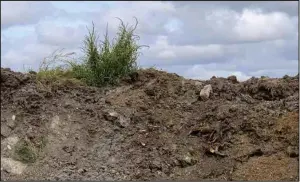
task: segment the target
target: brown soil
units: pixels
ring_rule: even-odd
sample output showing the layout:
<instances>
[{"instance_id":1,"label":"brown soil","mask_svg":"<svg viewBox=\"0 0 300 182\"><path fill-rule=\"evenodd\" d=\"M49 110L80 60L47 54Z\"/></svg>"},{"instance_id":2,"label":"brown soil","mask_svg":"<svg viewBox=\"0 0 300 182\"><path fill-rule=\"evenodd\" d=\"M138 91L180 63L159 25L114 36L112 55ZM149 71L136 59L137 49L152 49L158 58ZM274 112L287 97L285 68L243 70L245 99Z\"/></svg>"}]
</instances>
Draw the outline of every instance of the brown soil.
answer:
<instances>
[{"instance_id":1,"label":"brown soil","mask_svg":"<svg viewBox=\"0 0 300 182\"><path fill-rule=\"evenodd\" d=\"M14 157L11 151L2 146L3 141L9 137L16 136L31 143L33 147L39 148L38 157L33 163L29 163L22 174L14 174L2 168L0 180L167 180L298 180L298 143L299 80L298 76L279 79L266 79L252 78L244 82L238 82L234 77L224 78L213 78L207 81L187 80L177 75L151 69L140 71L130 78L124 79L119 87L102 89L71 84L63 84L43 87L35 82L35 74L25 74L13 72L8 69L1 69L1 156L8 158ZM199 94L204 85L211 84L213 91L208 99L200 99Z\"/></svg>"}]
</instances>

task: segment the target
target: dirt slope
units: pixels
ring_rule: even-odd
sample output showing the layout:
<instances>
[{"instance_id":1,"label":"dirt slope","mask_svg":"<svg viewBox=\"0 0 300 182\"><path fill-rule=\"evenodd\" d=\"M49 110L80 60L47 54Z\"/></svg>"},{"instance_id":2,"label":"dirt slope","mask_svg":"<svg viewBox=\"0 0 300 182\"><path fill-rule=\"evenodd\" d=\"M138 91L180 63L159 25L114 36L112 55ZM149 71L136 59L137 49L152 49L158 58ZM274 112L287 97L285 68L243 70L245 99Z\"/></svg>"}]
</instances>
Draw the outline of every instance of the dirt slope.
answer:
<instances>
[{"instance_id":1,"label":"dirt slope","mask_svg":"<svg viewBox=\"0 0 300 182\"><path fill-rule=\"evenodd\" d=\"M154 70L145 70L123 81L122 85L116 88L102 89L67 84L46 88L34 82L34 75L17 73L1 67L1 180L19 180L23 179L42 180L158 180L198 180L202 179L225 180L298 180L298 143L299 77L285 77L281 79L255 78L239 83L234 77L224 78L213 78L207 81L188 80L176 75ZM210 84L212 91L207 99L199 92Z\"/></svg>"}]
</instances>

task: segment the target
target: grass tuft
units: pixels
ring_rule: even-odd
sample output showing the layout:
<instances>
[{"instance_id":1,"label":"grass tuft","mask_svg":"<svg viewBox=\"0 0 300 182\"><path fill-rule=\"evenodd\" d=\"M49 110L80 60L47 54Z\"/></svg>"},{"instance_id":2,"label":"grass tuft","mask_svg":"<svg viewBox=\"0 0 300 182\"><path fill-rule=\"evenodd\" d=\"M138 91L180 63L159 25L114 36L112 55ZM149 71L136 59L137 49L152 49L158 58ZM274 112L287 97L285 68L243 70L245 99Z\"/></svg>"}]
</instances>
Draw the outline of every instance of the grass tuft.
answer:
<instances>
[{"instance_id":1,"label":"grass tuft","mask_svg":"<svg viewBox=\"0 0 300 182\"><path fill-rule=\"evenodd\" d=\"M41 83L56 83L62 80L75 81L73 82L84 83L91 86L95 86L99 87L118 84L121 79L138 70L137 60L140 54L139 50L143 47L149 47L142 45L138 45L139 36L135 35L134 32L137 28L138 22L135 17L136 25L132 26L125 25L121 19L117 18L121 21L116 36L110 41L108 34L108 26L107 24L104 40L100 41L93 22L92 23L92 29L88 29L88 33L84 38L82 50L84 54L83 61L81 62L77 62L72 58L69 57L75 53L62 54L62 51L53 53L52 55L44 59L41 64L38 72L36 76L37 80Z\"/></svg>"},{"instance_id":2,"label":"grass tuft","mask_svg":"<svg viewBox=\"0 0 300 182\"><path fill-rule=\"evenodd\" d=\"M137 63L137 59L140 53L139 51L143 46L138 45L137 42L139 40L139 36L135 35L134 32L136 30L138 23L137 19L135 18L136 22L135 26L128 27L128 25L125 25L122 20L118 18L121 22L116 36L111 42L109 39L108 32L108 28L106 28L106 33L103 41L99 41L98 42L99 38L96 33L94 23L92 25L92 30L88 29L89 33L85 38L84 43L83 49L85 56L83 64L77 65L72 64L72 69L76 78L84 80L88 84L94 86L104 86L108 84L117 84L121 78L126 76L138 69Z\"/></svg>"},{"instance_id":3,"label":"grass tuft","mask_svg":"<svg viewBox=\"0 0 300 182\"><path fill-rule=\"evenodd\" d=\"M36 161L38 157L37 152L36 152L34 147L28 142L24 140L20 140L16 145L14 149L14 158L17 160L27 164L36 162Z\"/></svg>"}]
</instances>

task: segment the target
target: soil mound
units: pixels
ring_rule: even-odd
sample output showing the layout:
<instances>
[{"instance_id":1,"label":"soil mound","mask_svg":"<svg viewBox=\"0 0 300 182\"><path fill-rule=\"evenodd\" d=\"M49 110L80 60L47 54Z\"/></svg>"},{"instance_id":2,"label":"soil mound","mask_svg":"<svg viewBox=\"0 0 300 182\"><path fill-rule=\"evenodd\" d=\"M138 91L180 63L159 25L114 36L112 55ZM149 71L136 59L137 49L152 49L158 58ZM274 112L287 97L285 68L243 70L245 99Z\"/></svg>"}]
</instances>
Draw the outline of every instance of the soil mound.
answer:
<instances>
[{"instance_id":1,"label":"soil mound","mask_svg":"<svg viewBox=\"0 0 300 182\"><path fill-rule=\"evenodd\" d=\"M252 78L244 82L238 82L235 76L224 78L213 78L205 81L185 79L177 75L151 69L138 71L122 81L120 86L102 89L71 84L64 84L47 86L35 81L35 74L24 74L1 68L1 180L168 180L298 180L298 159L299 83L299 76L279 78Z\"/></svg>"}]
</instances>

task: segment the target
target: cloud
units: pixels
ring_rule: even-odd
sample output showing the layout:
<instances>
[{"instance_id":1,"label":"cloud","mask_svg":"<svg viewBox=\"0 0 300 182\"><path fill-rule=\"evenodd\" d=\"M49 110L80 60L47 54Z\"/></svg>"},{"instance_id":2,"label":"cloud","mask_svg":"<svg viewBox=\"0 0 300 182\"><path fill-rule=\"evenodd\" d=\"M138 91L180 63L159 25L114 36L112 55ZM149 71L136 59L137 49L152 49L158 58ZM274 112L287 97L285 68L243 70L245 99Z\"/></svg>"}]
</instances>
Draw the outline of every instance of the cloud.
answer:
<instances>
[{"instance_id":1,"label":"cloud","mask_svg":"<svg viewBox=\"0 0 300 182\"><path fill-rule=\"evenodd\" d=\"M264 13L260 10L251 10L245 9L238 19L236 24L233 29L233 33L236 34L238 40L243 41L256 41L273 40L285 38L294 35L298 28L294 26L292 21L287 14L280 12Z\"/></svg>"},{"instance_id":2,"label":"cloud","mask_svg":"<svg viewBox=\"0 0 300 182\"><path fill-rule=\"evenodd\" d=\"M48 16L52 15L55 11L54 7L52 6L51 2L41 2L19 1L1 1L1 29L3 28L7 28L12 26L33 24L38 22L47 16Z\"/></svg>"},{"instance_id":3,"label":"cloud","mask_svg":"<svg viewBox=\"0 0 300 182\"><path fill-rule=\"evenodd\" d=\"M37 34L38 38L38 40L40 43L52 45L64 47L78 47L79 45L83 40L84 35L87 33L86 25L83 23L78 22L78 23L75 22L71 25L66 22L62 21L46 21L36 25L35 30Z\"/></svg>"},{"instance_id":4,"label":"cloud","mask_svg":"<svg viewBox=\"0 0 300 182\"><path fill-rule=\"evenodd\" d=\"M286 74L293 74L298 71L298 2L207 2L186 1L166 2L159 1L153 2L147 2L1 2L2 7L1 18L1 46L1 66L5 65L17 70L22 70L22 64L37 67L41 59L47 56L59 48L66 48L66 52L75 51L77 55L82 53L79 49L87 32L86 26L91 27L92 20L102 40L108 23L109 38L113 38L120 22L116 17L120 17L125 24L134 25L135 21L133 17L137 17L139 23L135 33L140 36L139 44L151 46L141 50L142 54L139 58L139 64L144 67L155 66L171 72L175 72L186 77L207 79L214 75L225 77L233 74L243 79L261 74L280 77Z\"/></svg>"},{"instance_id":5,"label":"cloud","mask_svg":"<svg viewBox=\"0 0 300 182\"><path fill-rule=\"evenodd\" d=\"M150 62L153 64L166 65L171 64L175 65L181 64L188 65L198 63L206 64L210 63L219 62L226 62L227 58L235 54L235 48L231 46L221 45L216 44L202 45L170 45L166 36L159 36L154 44L150 45L150 50L145 49L144 53L147 58L152 60L154 60ZM148 64L145 60L143 63Z\"/></svg>"},{"instance_id":6,"label":"cloud","mask_svg":"<svg viewBox=\"0 0 300 182\"><path fill-rule=\"evenodd\" d=\"M199 3L195 1L193 2L185 1L175 2L174 4L176 8L195 9L205 9L207 10L215 8L226 9L235 11L239 13L240 13L246 8L254 9L258 9L258 8L267 13L272 12L283 12L288 14L291 16L298 16L298 2L296 1L276 1L278 2L270 1L215 1L207 2L209 1Z\"/></svg>"},{"instance_id":7,"label":"cloud","mask_svg":"<svg viewBox=\"0 0 300 182\"><path fill-rule=\"evenodd\" d=\"M201 7L197 6L194 1L195 6L178 7L176 17L179 22L183 24L181 32L170 32L169 37L172 44L200 44L198 43L206 44L229 44L253 42L281 39L292 37L298 31L298 18L289 16L289 15L283 12L265 12L261 9L254 9L246 7L240 12L230 9L225 9L221 7L210 7L209 4L203 4L207 6ZM196 7L200 7L197 11Z\"/></svg>"},{"instance_id":8,"label":"cloud","mask_svg":"<svg viewBox=\"0 0 300 182\"><path fill-rule=\"evenodd\" d=\"M54 50L58 48L58 47L48 45L33 43L29 41L27 41L23 39L23 44L19 47L13 47L15 48L10 47L6 52L1 54L1 60L6 60L2 62L1 61L1 66L5 67L9 67L14 70L20 71L24 71L23 65L27 65L36 69L37 69L40 63L45 57L50 55ZM34 37L30 37L33 38L34 40Z\"/></svg>"}]
</instances>

